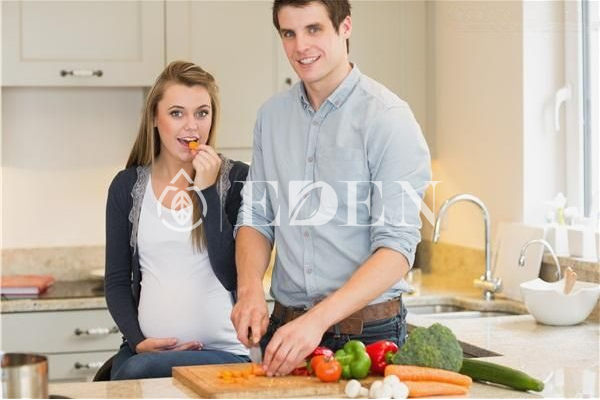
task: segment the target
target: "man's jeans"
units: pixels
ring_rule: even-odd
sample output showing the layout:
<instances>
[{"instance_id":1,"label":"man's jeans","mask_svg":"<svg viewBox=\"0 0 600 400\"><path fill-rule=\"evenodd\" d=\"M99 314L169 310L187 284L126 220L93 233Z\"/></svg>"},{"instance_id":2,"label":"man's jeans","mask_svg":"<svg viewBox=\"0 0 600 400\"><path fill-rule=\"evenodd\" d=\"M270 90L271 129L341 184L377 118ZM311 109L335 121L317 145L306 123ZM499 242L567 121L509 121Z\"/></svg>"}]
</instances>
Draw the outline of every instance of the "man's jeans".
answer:
<instances>
[{"instance_id":1,"label":"man's jeans","mask_svg":"<svg viewBox=\"0 0 600 400\"><path fill-rule=\"evenodd\" d=\"M391 318L371 322L364 324L362 333L357 335L338 334L326 332L321 341L321 345L329 348L335 351L343 347L346 342L350 340L360 340L366 345L382 340L388 340L396 343L399 347L405 342L407 334L406 321L406 309L403 303L399 314ZM278 328L284 324L271 315L268 327L267 332L262 338L260 343L263 354L267 345Z\"/></svg>"}]
</instances>

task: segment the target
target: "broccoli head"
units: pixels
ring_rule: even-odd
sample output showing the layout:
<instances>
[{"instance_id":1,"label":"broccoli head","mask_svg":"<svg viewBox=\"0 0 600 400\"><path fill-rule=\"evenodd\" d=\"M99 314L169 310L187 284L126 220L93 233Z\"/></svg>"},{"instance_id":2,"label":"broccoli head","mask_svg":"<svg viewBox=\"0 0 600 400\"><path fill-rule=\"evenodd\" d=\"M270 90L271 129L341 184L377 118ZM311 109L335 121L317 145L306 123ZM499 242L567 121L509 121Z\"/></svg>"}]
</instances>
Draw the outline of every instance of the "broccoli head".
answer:
<instances>
[{"instance_id":1,"label":"broccoli head","mask_svg":"<svg viewBox=\"0 0 600 400\"><path fill-rule=\"evenodd\" d=\"M452 331L448 328L438 323L435 323L428 328L417 327L409 335L405 343L395 355L391 361L395 364L414 365L435 368L445 369L457 372L461 369L463 357L463 351L458 341Z\"/></svg>"}]
</instances>

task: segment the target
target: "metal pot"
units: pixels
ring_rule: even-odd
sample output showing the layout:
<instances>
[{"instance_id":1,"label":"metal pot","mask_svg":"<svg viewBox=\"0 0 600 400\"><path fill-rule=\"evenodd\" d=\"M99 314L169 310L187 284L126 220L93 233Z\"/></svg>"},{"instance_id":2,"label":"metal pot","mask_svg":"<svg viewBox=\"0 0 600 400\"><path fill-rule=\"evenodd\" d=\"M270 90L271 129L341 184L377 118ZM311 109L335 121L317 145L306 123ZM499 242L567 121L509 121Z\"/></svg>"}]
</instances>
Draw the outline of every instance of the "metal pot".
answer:
<instances>
[{"instance_id":1,"label":"metal pot","mask_svg":"<svg viewBox=\"0 0 600 400\"><path fill-rule=\"evenodd\" d=\"M2 356L1 366L2 374L2 398L48 398L48 365L47 358L41 355L21 353L4 353Z\"/></svg>"}]
</instances>

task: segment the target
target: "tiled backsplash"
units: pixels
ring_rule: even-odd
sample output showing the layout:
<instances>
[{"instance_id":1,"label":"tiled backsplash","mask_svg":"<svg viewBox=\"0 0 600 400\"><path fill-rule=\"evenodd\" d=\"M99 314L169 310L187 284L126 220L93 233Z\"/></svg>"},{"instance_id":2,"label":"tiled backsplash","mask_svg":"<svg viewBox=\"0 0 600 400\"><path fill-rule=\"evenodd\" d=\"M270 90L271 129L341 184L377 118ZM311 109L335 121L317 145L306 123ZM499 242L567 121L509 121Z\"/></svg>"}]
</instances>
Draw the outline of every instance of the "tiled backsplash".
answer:
<instances>
[{"instance_id":1,"label":"tiled backsplash","mask_svg":"<svg viewBox=\"0 0 600 400\"><path fill-rule=\"evenodd\" d=\"M105 257L105 246L83 246L81 247L59 247L37 248L9 249L2 249L1 259L2 261L2 274L6 275L11 274L46 274L53 275L56 280L67 281L84 280L92 278L92 271L100 269L104 269Z\"/></svg>"},{"instance_id":2,"label":"tiled backsplash","mask_svg":"<svg viewBox=\"0 0 600 400\"><path fill-rule=\"evenodd\" d=\"M415 262L415 266L421 268L424 273L433 273L444 276L444 278L452 281L452 286L471 288L473 279L479 278L484 271L483 266L485 262L484 252L481 250L449 244L442 242L435 244L428 240L424 240L418 245Z\"/></svg>"}]
</instances>

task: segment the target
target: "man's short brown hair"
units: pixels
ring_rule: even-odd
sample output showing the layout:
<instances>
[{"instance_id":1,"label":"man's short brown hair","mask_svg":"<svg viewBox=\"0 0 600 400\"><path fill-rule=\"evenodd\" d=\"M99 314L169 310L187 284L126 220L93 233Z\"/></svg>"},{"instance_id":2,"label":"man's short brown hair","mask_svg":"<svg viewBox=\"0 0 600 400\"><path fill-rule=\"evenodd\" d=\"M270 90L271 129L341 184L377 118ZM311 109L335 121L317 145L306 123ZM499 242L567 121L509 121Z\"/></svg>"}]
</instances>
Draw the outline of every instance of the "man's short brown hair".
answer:
<instances>
[{"instance_id":1,"label":"man's short brown hair","mask_svg":"<svg viewBox=\"0 0 600 400\"><path fill-rule=\"evenodd\" d=\"M324 5L335 30L339 33L340 24L344 21L346 17L351 15L351 6L348 0L274 0L273 7L273 23L278 32L280 31L280 27L278 19L278 12L285 6L289 6L301 8L305 7L314 2ZM346 40L347 50L349 53L349 39Z\"/></svg>"}]
</instances>

